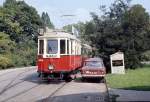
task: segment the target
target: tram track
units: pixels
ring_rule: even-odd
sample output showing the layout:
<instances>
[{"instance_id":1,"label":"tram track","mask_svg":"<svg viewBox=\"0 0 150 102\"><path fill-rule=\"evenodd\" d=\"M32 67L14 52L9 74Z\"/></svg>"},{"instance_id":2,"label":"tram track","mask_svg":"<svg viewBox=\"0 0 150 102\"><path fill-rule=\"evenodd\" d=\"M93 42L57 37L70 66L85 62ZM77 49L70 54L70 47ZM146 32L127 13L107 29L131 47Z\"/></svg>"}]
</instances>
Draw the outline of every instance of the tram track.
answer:
<instances>
[{"instance_id":1,"label":"tram track","mask_svg":"<svg viewBox=\"0 0 150 102\"><path fill-rule=\"evenodd\" d=\"M44 99L38 102L54 102L55 98L54 99L55 95L57 95L58 92L65 87L68 83L64 83L54 91L47 97ZM108 88L107 83L105 78L104 81L104 82L106 90L106 96L104 98L104 102L110 102L110 98L109 100L110 97Z\"/></svg>"},{"instance_id":2,"label":"tram track","mask_svg":"<svg viewBox=\"0 0 150 102\"><path fill-rule=\"evenodd\" d=\"M13 82L17 80L17 78L18 78L23 74L32 70L35 70L33 69L30 69L26 70L18 74L13 78L12 79L2 90L1 92L0 90L0 95L1 95L9 89L11 89L13 87L18 85L19 84L24 82L26 80L22 80L16 83L12 84Z\"/></svg>"},{"instance_id":3,"label":"tram track","mask_svg":"<svg viewBox=\"0 0 150 102\"><path fill-rule=\"evenodd\" d=\"M13 71L6 72L2 74L0 74L0 77L11 73L14 72L15 72L15 70L11 70Z\"/></svg>"},{"instance_id":4,"label":"tram track","mask_svg":"<svg viewBox=\"0 0 150 102\"><path fill-rule=\"evenodd\" d=\"M2 101L2 102L6 102L14 98L23 94L36 88L40 88L43 87L43 84L41 83L38 84L33 86L25 90L23 90L23 91L16 94ZM56 93L66 85L66 83L63 83L63 84L51 93L46 99L42 100L42 102L52 102L48 100L48 99L53 97Z\"/></svg>"},{"instance_id":5,"label":"tram track","mask_svg":"<svg viewBox=\"0 0 150 102\"><path fill-rule=\"evenodd\" d=\"M26 69L32 69L34 67L23 67L25 68L18 68L12 69L1 70L0 72L3 71L5 71L7 72L2 72L4 73L0 74L0 77L4 76L8 74L12 73L16 71L16 69L18 70L19 69L19 70ZM10 70L12 71L8 71L6 70Z\"/></svg>"},{"instance_id":6,"label":"tram track","mask_svg":"<svg viewBox=\"0 0 150 102\"><path fill-rule=\"evenodd\" d=\"M0 83L5 81L12 80L17 76L9 78L1 80L0 79ZM14 72L13 70L12 72ZM31 70L32 70L32 69L31 68ZM20 73L19 72L19 74L20 74ZM17 73L17 75L18 75L18 74ZM1 77L1 76L0 75L0 77Z\"/></svg>"},{"instance_id":7,"label":"tram track","mask_svg":"<svg viewBox=\"0 0 150 102\"><path fill-rule=\"evenodd\" d=\"M4 100L2 100L2 102L6 102L16 97L29 91L39 86L40 85L34 85L34 86L30 88L16 94Z\"/></svg>"},{"instance_id":8,"label":"tram track","mask_svg":"<svg viewBox=\"0 0 150 102\"><path fill-rule=\"evenodd\" d=\"M54 91L45 99L41 101L44 102L53 102L53 97L58 91L59 93L59 89L60 91L64 86L68 84L67 82L64 83Z\"/></svg>"},{"instance_id":9,"label":"tram track","mask_svg":"<svg viewBox=\"0 0 150 102\"><path fill-rule=\"evenodd\" d=\"M1 95L7 91L8 90L26 81L27 80L21 80L20 78L18 82L14 82L17 80L19 79L17 78L19 78L26 73L32 70L35 70L33 69L28 69L26 70L22 72L21 72L14 77L10 79L12 79L2 90L1 92L0 90L0 95ZM12 99L14 99L14 98L19 96L25 93L30 91L35 88L41 87L43 85L41 81L39 81L39 84L33 85L33 86L22 91L16 94L12 95L12 96L7 98L3 100L0 101L2 102L6 102ZM66 83L60 83L63 84L59 87L60 86L55 87L58 88L52 92L53 93L49 95L48 98L54 96L56 92L57 93L61 88L64 88L62 87L66 85ZM8 80L11 78L7 79ZM4 79L3 81L5 81Z\"/></svg>"},{"instance_id":10,"label":"tram track","mask_svg":"<svg viewBox=\"0 0 150 102\"><path fill-rule=\"evenodd\" d=\"M2 95L1 99L0 101L3 102L11 102L15 101L19 102L20 97L22 97L26 96L31 97L28 95L32 93L37 91L34 90L37 90L42 89L46 86L45 85L44 81L40 80L37 80L38 78L37 76L36 80L36 82L32 84L32 83L28 85L28 82L26 83L22 83L26 81L33 82L31 81L33 77L33 81L34 79L36 75L36 74L29 76L26 80L26 76L28 76L28 74L33 74L31 73L26 73L33 70L31 69L25 69L27 70L23 70L23 71L16 74L15 75L13 78L11 76L11 81L4 87L0 93L0 97ZM45 84L48 84L52 84L44 89L48 90L46 92L47 94L40 94L43 96L39 96L42 98L38 98L41 100L37 100L37 96L34 96L34 98L30 98L27 100L33 102L31 101L44 102L51 102L55 101L56 96L60 93L58 92L62 92L65 87L66 89L66 85L70 85L70 84L63 81L59 82L51 81L51 82ZM19 90L18 88L17 92L14 92L14 93L7 96L3 98L3 96L9 92L10 92L14 90L16 90L16 87L17 89L19 85ZM26 88L21 89L20 86L22 86L23 85L27 85ZM106 79L104 83L106 86ZM42 92L40 93L46 93L42 90ZM107 91L108 91L107 85L106 87ZM12 90L9 91L9 89L13 89ZM108 99L109 97L109 92L108 94ZM25 80L24 78L25 76ZM23 98L22 100L24 100Z\"/></svg>"},{"instance_id":11,"label":"tram track","mask_svg":"<svg viewBox=\"0 0 150 102\"><path fill-rule=\"evenodd\" d=\"M24 89L21 91L12 95L11 96L6 98L6 99L1 100L1 102L9 102L14 101L15 102L15 99L19 99L19 97L23 97L29 94L30 93L34 92L36 90L43 88L45 85L42 83L38 83L40 84L33 85L25 89ZM49 87L52 88L52 89L49 94L47 94L45 98L41 98L41 100L34 100L34 101L41 102L54 102L55 100L55 96L57 96L59 92L63 91L61 89L65 88L69 83L63 82L61 82L55 86L53 86ZM54 84L55 85L57 82L56 83L52 81L51 83L50 81L50 84ZM31 98L30 100L27 101L33 101ZM104 102L108 102L110 101L106 101ZM17 102L19 102L18 100Z\"/></svg>"}]
</instances>

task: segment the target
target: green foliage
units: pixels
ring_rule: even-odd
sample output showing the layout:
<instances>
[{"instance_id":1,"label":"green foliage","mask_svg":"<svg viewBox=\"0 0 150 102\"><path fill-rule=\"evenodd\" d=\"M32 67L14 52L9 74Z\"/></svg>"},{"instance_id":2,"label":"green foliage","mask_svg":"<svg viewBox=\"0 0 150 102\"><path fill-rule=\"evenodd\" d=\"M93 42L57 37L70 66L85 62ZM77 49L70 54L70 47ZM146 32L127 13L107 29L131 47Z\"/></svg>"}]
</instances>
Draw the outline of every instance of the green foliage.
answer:
<instances>
[{"instance_id":1,"label":"green foliage","mask_svg":"<svg viewBox=\"0 0 150 102\"><path fill-rule=\"evenodd\" d=\"M85 43L89 43L85 41L87 40L83 37L85 37L85 32L86 28L85 30L86 24L82 22L79 22L75 24L70 24L63 27L64 30L68 32L71 32L72 34L72 27L74 27L79 33L79 38L81 38L82 42Z\"/></svg>"},{"instance_id":2,"label":"green foliage","mask_svg":"<svg viewBox=\"0 0 150 102\"><path fill-rule=\"evenodd\" d=\"M141 59L143 61L150 61L150 50L147 51L143 53L142 52Z\"/></svg>"},{"instance_id":3,"label":"green foliage","mask_svg":"<svg viewBox=\"0 0 150 102\"><path fill-rule=\"evenodd\" d=\"M150 71L150 67L143 67L133 70L129 69L131 70L127 70L125 75L121 75L109 74L106 76L107 84L108 82L109 87L114 88L128 89L129 91L129 89L132 90L143 90L147 91L150 90L150 77L149 79Z\"/></svg>"},{"instance_id":4,"label":"green foliage","mask_svg":"<svg viewBox=\"0 0 150 102\"><path fill-rule=\"evenodd\" d=\"M8 58L4 56L0 55L0 69L5 69L13 66L13 64L11 60L11 59Z\"/></svg>"},{"instance_id":5,"label":"green foliage","mask_svg":"<svg viewBox=\"0 0 150 102\"><path fill-rule=\"evenodd\" d=\"M15 44L14 42L10 40L9 35L6 34L2 32L0 32L0 54L6 54L10 52L11 50L12 52L14 48L13 48Z\"/></svg>"},{"instance_id":6,"label":"green foliage","mask_svg":"<svg viewBox=\"0 0 150 102\"><path fill-rule=\"evenodd\" d=\"M87 23L85 32L84 36L88 35L86 39L90 40L92 42L91 45L96 47L98 50L98 55L104 58L105 63L108 69L109 68L110 68L110 60L109 56L114 53L118 51L121 51L125 53L125 62L126 68L135 68L140 65L141 55L143 52L149 50L150 48L149 43L150 45L150 34L150 22L149 15L141 5L134 5L131 7L129 7L129 0L116 0L112 6L111 6L109 11L107 11L103 10L104 14L100 17L93 13L91 13L93 18L93 21L89 22L89 24Z\"/></svg>"},{"instance_id":7,"label":"green foliage","mask_svg":"<svg viewBox=\"0 0 150 102\"><path fill-rule=\"evenodd\" d=\"M94 22L93 21L89 21L91 22L87 22L85 25L85 29L86 28L83 35L82 34L82 38L84 38L86 42L87 40L89 43L89 45L90 43L92 47L95 47L95 43L97 40L95 30L96 32L96 26Z\"/></svg>"},{"instance_id":8,"label":"green foliage","mask_svg":"<svg viewBox=\"0 0 150 102\"><path fill-rule=\"evenodd\" d=\"M27 41L29 42L19 44L16 46L15 51L14 51L12 56L11 57L13 60L13 64L17 66L25 66L32 65L36 65L36 60L37 50L37 46L35 42L33 41Z\"/></svg>"},{"instance_id":9,"label":"green foliage","mask_svg":"<svg viewBox=\"0 0 150 102\"><path fill-rule=\"evenodd\" d=\"M77 22L79 23L67 25L63 27L63 29L69 32L72 32L72 26L76 28L78 31L80 36L82 36L84 34L85 30L85 24L82 22Z\"/></svg>"},{"instance_id":10,"label":"green foliage","mask_svg":"<svg viewBox=\"0 0 150 102\"><path fill-rule=\"evenodd\" d=\"M54 25L52 23L48 14L48 13L43 12L42 15L42 17L41 18L44 24L44 27L47 27L51 29L54 29Z\"/></svg>"},{"instance_id":11,"label":"green foliage","mask_svg":"<svg viewBox=\"0 0 150 102\"><path fill-rule=\"evenodd\" d=\"M3 8L1 8L2 13L0 13L0 31L9 34L11 39L12 40L18 43L21 42L29 40L33 40L37 41L38 32L37 34L38 28L42 26L42 21L39 15L38 15L36 10L32 7L28 5L23 1L7 0L6 1Z\"/></svg>"},{"instance_id":12,"label":"green foliage","mask_svg":"<svg viewBox=\"0 0 150 102\"><path fill-rule=\"evenodd\" d=\"M22 66L35 65L36 63L37 46L38 28L39 28L43 27L43 23L44 24L42 20L38 14L35 8L32 7L28 5L23 1L10 0L6 0L2 7L0 7L0 69L1 69L18 66Z\"/></svg>"},{"instance_id":13,"label":"green foliage","mask_svg":"<svg viewBox=\"0 0 150 102\"><path fill-rule=\"evenodd\" d=\"M12 55L13 63L15 66L29 66L30 65L35 66L36 65L36 50L35 49L33 50L32 48L32 50L25 52L27 51L21 51L16 55ZM33 52L34 50L35 52Z\"/></svg>"},{"instance_id":14,"label":"green foliage","mask_svg":"<svg viewBox=\"0 0 150 102\"><path fill-rule=\"evenodd\" d=\"M74 24L69 24L71 25L67 25L63 27L64 30L68 32L72 32L72 26L74 26Z\"/></svg>"},{"instance_id":15,"label":"green foliage","mask_svg":"<svg viewBox=\"0 0 150 102\"><path fill-rule=\"evenodd\" d=\"M10 53L12 53L10 52L14 50L15 42L11 41L9 37L10 36L2 32L0 32L0 69L3 69L8 68L14 66L12 62L12 59L7 55Z\"/></svg>"}]
</instances>

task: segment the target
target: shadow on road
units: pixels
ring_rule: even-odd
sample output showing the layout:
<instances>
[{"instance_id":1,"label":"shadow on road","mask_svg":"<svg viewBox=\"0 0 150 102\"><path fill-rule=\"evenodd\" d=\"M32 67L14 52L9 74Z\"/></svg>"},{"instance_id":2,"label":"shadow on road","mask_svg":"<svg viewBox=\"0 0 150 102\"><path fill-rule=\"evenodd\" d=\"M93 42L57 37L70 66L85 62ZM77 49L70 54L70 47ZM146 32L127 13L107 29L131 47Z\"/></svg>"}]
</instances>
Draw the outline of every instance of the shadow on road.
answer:
<instances>
[{"instance_id":1,"label":"shadow on road","mask_svg":"<svg viewBox=\"0 0 150 102\"><path fill-rule=\"evenodd\" d=\"M55 80L45 80L37 76L39 75L37 73L33 73L31 74L30 74L22 79L22 80L34 83L39 84L58 84L63 82L65 81Z\"/></svg>"},{"instance_id":2,"label":"shadow on road","mask_svg":"<svg viewBox=\"0 0 150 102\"><path fill-rule=\"evenodd\" d=\"M103 79L101 79L88 78L86 79L87 78L81 79L83 78L78 78L74 80L75 82L82 83L105 83L101 80Z\"/></svg>"},{"instance_id":3,"label":"shadow on road","mask_svg":"<svg viewBox=\"0 0 150 102\"><path fill-rule=\"evenodd\" d=\"M108 102L109 99L108 98L107 93L78 93L80 94L75 94L63 95L50 97L36 101L37 102Z\"/></svg>"}]
</instances>

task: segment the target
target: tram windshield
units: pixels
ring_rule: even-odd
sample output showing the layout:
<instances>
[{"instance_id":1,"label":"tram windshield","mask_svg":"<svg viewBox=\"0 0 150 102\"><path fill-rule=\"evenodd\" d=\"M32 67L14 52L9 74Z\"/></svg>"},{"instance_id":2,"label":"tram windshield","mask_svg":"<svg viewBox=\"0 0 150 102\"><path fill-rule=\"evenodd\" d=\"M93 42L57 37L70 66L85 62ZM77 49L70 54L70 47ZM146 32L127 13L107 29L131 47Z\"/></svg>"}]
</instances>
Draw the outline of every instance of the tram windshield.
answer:
<instances>
[{"instance_id":1,"label":"tram windshield","mask_svg":"<svg viewBox=\"0 0 150 102\"><path fill-rule=\"evenodd\" d=\"M48 40L47 43L47 53L50 54L57 54L58 50L58 40Z\"/></svg>"}]
</instances>

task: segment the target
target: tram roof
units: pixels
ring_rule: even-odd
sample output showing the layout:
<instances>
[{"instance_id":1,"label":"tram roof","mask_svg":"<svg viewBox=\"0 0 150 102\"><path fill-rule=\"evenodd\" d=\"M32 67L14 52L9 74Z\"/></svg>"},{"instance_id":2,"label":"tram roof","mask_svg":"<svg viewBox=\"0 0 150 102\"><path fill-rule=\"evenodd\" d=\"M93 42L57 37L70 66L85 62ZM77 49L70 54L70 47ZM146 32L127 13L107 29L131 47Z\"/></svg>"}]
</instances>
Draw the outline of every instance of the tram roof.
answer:
<instances>
[{"instance_id":1,"label":"tram roof","mask_svg":"<svg viewBox=\"0 0 150 102\"><path fill-rule=\"evenodd\" d=\"M63 31L60 31L56 30L58 31L54 30L50 30L52 31L46 32L41 36L37 37L40 38L68 38L80 41L76 36L71 34L72 33L68 33Z\"/></svg>"},{"instance_id":2,"label":"tram roof","mask_svg":"<svg viewBox=\"0 0 150 102\"><path fill-rule=\"evenodd\" d=\"M92 47L90 45L86 44L82 44L85 48L93 50L92 49Z\"/></svg>"}]
</instances>

